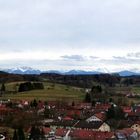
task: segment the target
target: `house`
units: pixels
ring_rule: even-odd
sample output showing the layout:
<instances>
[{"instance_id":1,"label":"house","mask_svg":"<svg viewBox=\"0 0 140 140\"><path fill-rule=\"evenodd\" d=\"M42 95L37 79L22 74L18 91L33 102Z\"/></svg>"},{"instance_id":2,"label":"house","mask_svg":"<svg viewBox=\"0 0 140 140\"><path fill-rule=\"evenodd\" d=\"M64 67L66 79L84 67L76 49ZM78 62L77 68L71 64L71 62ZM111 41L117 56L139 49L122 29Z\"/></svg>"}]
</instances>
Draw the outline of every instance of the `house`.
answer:
<instances>
[{"instance_id":1,"label":"house","mask_svg":"<svg viewBox=\"0 0 140 140\"><path fill-rule=\"evenodd\" d=\"M67 129L59 128L55 130L49 129L51 128L45 128L44 126L43 130L45 134L45 138L47 138L49 140L49 139L52 140L57 139L55 140L59 139L63 139L66 135L68 131Z\"/></svg>"},{"instance_id":2,"label":"house","mask_svg":"<svg viewBox=\"0 0 140 140\"><path fill-rule=\"evenodd\" d=\"M74 119L68 116L66 116L62 119L65 121L72 121Z\"/></svg>"},{"instance_id":3,"label":"house","mask_svg":"<svg viewBox=\"0 0 140 140\"><path fill-rule=\"evenodd\" d=\"M70 117L76 116L80 117L81 115L81 111L79 110L66 110L66 115Z\"/></svg>"},{"instance_id":4,"label":"house","mask_svg":"<svg viewBox=\"0 0 140 140\"><path fill-rule=\"evenodd\" d=\"M95 108L93 108L97 111L103 112L101 111L105 112L103 111L108 111L108 110L111 106L111 104L107 104L106 102L106 104L100 103L96 103Z\"/></svg>"},{"instance_id":5,"label":"house","mask_svg":"<svg viewBox=\"0 0 140 140\"><path fill-rule=\"evenodd\" d=\"M67 128L68 129L73 127L77 122L76 120L63 120L59 121L56 121L48 123L45 124L45 125L50 127L53 128L53 127L58 128Z\"/></svg>"},{"instance_id":6,"label":"house","mask_svg":"<svg viewBox=\"0 0 140 140\"><path fill-rule=\"evenodd\" d=\"M105 122L100 126L99 131L106 132L110 132L111 130L110 126L106 123Z\"/></svg>"},{"instance_id":7,"label":"house","mask_svg":"<svg viewBox=\"0 0 140 140\"><path fill-rule=\"evenodd\" d=\"M1 107L0 110L0 118L2 118L9 115L10 114L17 112L13 109L5 107Z\"/></svg>"},{"instance_id":8,"label":"house","mask_svg":"<svg viewBox=\"0 0 140 140\"><path fill-rule=\"evenodd\" d=\"M97 121L89 122L85 121L81 121L74 126L74 127L78 129L89 129L97 131L108 132L112 131L111 130L110 126L106 123L101 121Z\"/></svg>"},{"instance_id":9,"label":"house","mask_svg":"<svg viewBox=\"0 0 140 140\"><path fill-rule=\"evenodd\" d=\"M127 112L126 115L127 119L132 121L136 121L140 120L140 115L136 112Z\"/></svg>"},{"instance_id":10,"label":"house","mask_svg":"<svg viewBox=\"0 0 140 140\"><path fill-rule=\"evenodd\" d=\"M80 103L81 104L77 105L81 107L81 109L90 109L92 107L92 103Z\"/></svg>"},{"instance_id":11,"label":"house","mask_svg":"<svg viewBox=\"0 0 140 140\"><path fill-rule=\"evenodd\" d=\"M70 140L74 139L77 140L113 140L115 139L115 135L114 132L107 132L95 131L91 130L79 129L66 129L62 128L52 129L47 127L43 127L43 131L45 135L45 139L46 138L49 140L57 139Z\"/></svg>"},{"instance_id":12,"label":"house","mask_svg":"<svg viewBox=\"0 0 140 140\"><path fill-rule=\"evenodd\" d=\"M137 132L137 131L134 130L130 128L124 128L126 129L116 131L115 134L118 140L139 140L139 136Z\"/></svg>"},{"instance_id":13,"label":"house","mask_svg":"<svg viewBox=\"0 0 140 140\"><path fill-rule=\"evenodd\" d=\"M98 121L102 121L103 123L106 119L106 115L105 112L99 112L101 113L97 113L90 117L91 118L86 119L87 122Z\"/></svg>"},{"instance_id":14,"label":"house","mask_svg":"<svg viewBox=\"0 0 140 140\"><path fill-rule=\"evenodd\" d=\"M89 130L85 130L81 129L83 130L72 130L69 135L71 135L69 136L73 139L80 140L109 140L110 138L110 140L115 138L115 136L113 132L104 132Z\"/></svg>"},{"instance_id":15,"label":"house","mask_svg":"<svg viewBox=\"0 0 140 140\"><path fill-rule=\"evenodd\" d=\"M132 123L131 128L139 133L140 136L140 121L135 121L137 122L133 122L133 125Z\"/></svg>"},{"instance_id":16,"label":"house","mask_svg":"<svg viewBox=\"0 0 140 140\"><path fill-rule=\"evenodd\" d=\"M120 107L122 108L124 113L131 113L133 111L132 107L126 106L122 106L124 107Z\"/></svg>"}]
</instances>

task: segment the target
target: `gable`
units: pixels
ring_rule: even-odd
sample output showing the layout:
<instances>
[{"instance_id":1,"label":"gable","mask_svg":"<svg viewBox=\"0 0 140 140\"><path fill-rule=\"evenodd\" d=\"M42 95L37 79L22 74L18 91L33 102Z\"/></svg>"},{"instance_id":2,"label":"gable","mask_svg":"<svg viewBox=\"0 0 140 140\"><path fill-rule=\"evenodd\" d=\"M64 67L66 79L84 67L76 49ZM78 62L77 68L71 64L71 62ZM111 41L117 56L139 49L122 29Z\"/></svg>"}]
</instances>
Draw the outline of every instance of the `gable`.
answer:
<instances>
[{"instance_id":1,"label":"gable","mask_svg":"<svg viewBox=\"0 0 140 140\"><path fill-rule=\"evenodd\" d=\"M94 115L92 116L86 120L87 122L98 121L103 121Z\"/></svg>"}]
</instances>

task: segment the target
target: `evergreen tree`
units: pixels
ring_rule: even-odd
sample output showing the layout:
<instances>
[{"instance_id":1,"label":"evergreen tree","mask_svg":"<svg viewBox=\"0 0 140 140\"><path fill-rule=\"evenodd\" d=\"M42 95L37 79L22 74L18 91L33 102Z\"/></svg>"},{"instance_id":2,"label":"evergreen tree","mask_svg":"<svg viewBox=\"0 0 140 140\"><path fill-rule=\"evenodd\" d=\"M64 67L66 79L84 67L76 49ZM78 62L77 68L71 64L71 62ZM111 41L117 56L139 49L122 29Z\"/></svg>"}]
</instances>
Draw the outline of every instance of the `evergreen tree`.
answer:
<instances>
[{"instance_id":1,"label":"evergreen tree","mask_svg":"<svg viewBox=\"0 0 140 140\"><path fill-rule=\"evenodd\" d=\"M45 138L45 133L43 129L43 127L40 132L42 140L43 139Z\"/></svg>"},{"instance_id":2,"label":"evergreen tree","mask_svg":"<svg viewBox=\"0 0 140 140\"><path fill-rule=\"evenodd\" d=\"M86 93L85 98L85 102L90 103L91 101L91 97L89 93Z\"/></svg>"},{"instance_id":3,"label":"evergreen tree","mask_svg":"<svg viewBox=\"0 0 140 140\"><path fill-rule=\"evenodd\" d=\"M91 90L91 92L95 94L100 93L102 93L102 88L99 84L98 86L93 86Z\"/></svg>"},{"instance_id":4,"label":"evergreen tree","mask_svg":"<svg viewBox=\"0 0 140 140\"><path fill-rule=\"evenodd\" d=\"M12 140L18 140L17 131L15 129Z\"/></svg>"},{"instance_id":5,"label":"evergreen tree","mask_svg":"<svg viewBox=\"0 0 140 140\"><path fill-rule=\"evenodd\" d=\"M2 83L1 90L1 94L4 94L6 90L5 85L6 84Z\"/></svg>"},{"instance_id":6,"label":"evergreen tree","mask_svg":"<svg viewBox=\"0 0 140 140\"><path fill-rule=\"evenodd\" d=\"M44 102L45 106L48 106L48 102L46 101Z\"/></svg>"},{"instance_id":7,"label":"evergreen tree","mask_svg":"<svg viewBox=\"0 0 140 140\"><path fill-rule=\"evenodd\" d=\"M75 106L75 102L73 100L72 105L73 106Z\"/></svg>"},{"instance_id":8,"label":"evergreen tree","mask_svg":"<svg viewBox=\"0 0 140 140\"><path fill-rule=\"evenodd\" d=\"M109 101L110 103L114 101L113 100L112 98L109 98Z\"/></svg>"},{"instance_id":9,"label":"evergreen tree","mask_svg":"<svg viewBox=\"0 0 140 140\"><path fill-rule=\"evenodd\" d=\"M96 101L94 99L92 102L92 106L95 107L96 103Z\"/></svg>"},{"instance_id":10,"label":"evergreen tree","mask_svg":"<svg viewBox=\"0 0 140 140\"><path fill-rule=\"evenodd\" d=\"M35 126L32 126L30 133L30 135L29 140L34 140L36 135L36 133Z\"/></svg>"},{"instance_id":11,"label":"evergreen tree","mask_svg":"<svg viewBox=\"0 0 140 140\"><path fill-rule=\"evenodd\" d=\"M22 128L20 128L22 127L18 128L18 139L21 140L25 140L25 136Z\"/></svg>"},{"instance_id":12,"label":"evergreen tree","mask_svg":"<svg viewBox=\"0 0 140 140\"><path fill-rule=\"evenodd\" d=\"M108 119L112 119L119 120L124 119L125 115L125 114L121 108L121 107L116 106L115 108L113 105L108 109L107 113L107 117Z\"/></svg>"},{"instance_id":13,"label":"evergreen tree","mask_svg":"<svg viewBox=\"0 0 140 140\"><path fill-rule=\"evenodd\" d=\"M51 114L51 113L50 109L46 108L45 109L44 114L46 118L50 118Z\"/></svg>"},{"instance_id":14,"label":"evergreen tree","mask_svg":"<svg viewBox=\"0 0 140 140\"><path fill-rule=\"evenodd\" d=\"M108 109L107 114L107 118L109 119L113 119L115 116L115 109L113 105Z\"/></svg>"},{"instance_id":15,"label":"evergreen tree","mask_svg":"<svg viewBox=\"0 0 140 140\"><path fill-rule=\"evenodd\" d=\"M117 107L116 110L116 115L115 116L116 120L121 120L125 118L125 114L122 109L121 107Z\"/></svg>"},{"instance_id":16,"label":"evergreen tree","mask_svg":"<svg viewBox=\"0 0 140 140\"><path fill-rule=\"evenodd\" d=\"M34 99L33 104L34 107L36 108L38 105L37 101L35 100L37 99Z\"/></svg>"},{"instance_id":17,"label":"evergreen tree","mask_svg":"<svg viewBox=\"0 0 140 140\"><path fill-rule=\"evenodd\" d=\"M30 135L29 140L39 140L41 136L41 133L39 128L34 126L32 126L30 133ZM43 135L43 132L42 133Z\"/></svg>"}]
</instances>

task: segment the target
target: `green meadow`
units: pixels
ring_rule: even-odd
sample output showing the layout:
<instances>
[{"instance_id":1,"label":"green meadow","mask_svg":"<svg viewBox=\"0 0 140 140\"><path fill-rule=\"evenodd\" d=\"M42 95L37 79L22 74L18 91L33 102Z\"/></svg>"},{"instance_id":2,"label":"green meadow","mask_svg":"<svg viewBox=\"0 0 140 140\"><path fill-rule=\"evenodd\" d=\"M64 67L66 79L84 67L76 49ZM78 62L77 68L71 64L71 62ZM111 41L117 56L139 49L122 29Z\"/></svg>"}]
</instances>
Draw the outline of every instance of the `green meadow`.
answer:
<instances>
[{"instance_id":1,"label":"green meadow","mask_svg":"<svg viewBox=\"0 0 140 140\"><path fill-rule=\"evenodd\" d=\"M5 99L22 100L31 100L35 99L39 100L54 101L58 100L61 101L61 100L66 101L82 101L84 99L85 95L83 89L75 87L60 84L56 84L45 82L44 83L44 89L42 90L34 90L23 92L11 93L7 93L0 97L1 99ZM6 90L9 91L14 91L19 88L18 87L21 82L20 83L14 82L13 83L9 83L5 84Z\"/></svg>"}]
</instances>

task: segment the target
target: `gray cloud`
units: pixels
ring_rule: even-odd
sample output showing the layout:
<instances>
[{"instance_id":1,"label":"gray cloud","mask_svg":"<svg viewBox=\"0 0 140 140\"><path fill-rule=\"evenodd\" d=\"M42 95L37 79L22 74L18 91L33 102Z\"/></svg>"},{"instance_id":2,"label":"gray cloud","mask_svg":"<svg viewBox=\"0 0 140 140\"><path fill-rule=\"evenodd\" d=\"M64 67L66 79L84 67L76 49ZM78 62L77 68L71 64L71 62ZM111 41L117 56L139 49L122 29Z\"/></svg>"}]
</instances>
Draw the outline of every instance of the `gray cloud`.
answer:
<instances>
[{"instance_id":1,"label":"gray cloud","mask_svg":"<svg viewBox=\"0 0 140 140\"><path fill-rule=\"evenodd\" d=\"M140 58L140 52L135 52L137 53L128 53L127 56L129 57L133 57Z\"/></svg>"},{"instance_id":2,"label":"gray cloud","mask_svg":"<svg viewBox=\"0 0 140 140\"><path fill-rule=\"evenodd\" d=\"M126 65L135 64L139 64L140 63L140 59L128 57L128 54L126 58L125 56L123 57L117 56L113 56L113 59L109 60L117 64L128 64Z\"/></svg>"},{"instance_id":3,"label":"gray cloud","mask_svg":"<svg viewBox=\"0 0 140 140\"><path fill-rule=\"evenodd\" d=\"M99 57L94 56L90 56L89 58L95 60L93 59L98 59Z\"/></svg>"},{"instance_id":4,"label":"gray cloud","mask_svg":"<svg viewBox=\"0 0 140 140\"><path fill-rule=\"evenodd\" d=\"M68 1L64 0L17 0L12 1L8 0L0 1L0 56L4 52L7 57L12 53L11 57L16 54L22 58L27 56L21 56L28 53L31 54L38 52L46 52L46 56L50 56L47 61L39 60L32 60L24 61L14 60L10 61L6 59L2 62L0 66L23 65L37 66L41 68L51 68L55 67L59 69L60 67L64 69L79 68L83 69L88 68L94 69L100 67L108 67L109 69L113 69L118 68L122 65L127 68L128 67L135 67L139 68L140 66L138 65L140 56L140 32L138 32L140 29L140 0L131 1L133 0L119 0L115 1L109 0L104 1L102 0L72 0ZM137 53L131 53L134 49ZM38 58L42 55L40 55L34 57ZM29 54L27 58L31 59ZM51 60L52 57L56 60ZM40 62L38 65L36 61ZM109 59L107 57L113 57ZM95 54L97 56L92 56ZM44 53L41 54L45 55ZM45 57L41 58L44 59Z\"/></svg>"},{"instance_id":5,"label":"gray cloud","mask_svg":"<svg viewBox=\"0 0 140 140\"><path fill-rule=\"evenodd\" d=\"M0 61L0 67L3 68L7 68L25 66L32 67L38 69L47 70L51 69L62 70L81 69L82 70L99 70L99 68L102 69L106 69L109 71L115 71L126 70L135 69L139 69L140 59L133 59L122 57L116 57L118 56L108 59L84 59L83 61L83 57L79 56L62 56L61 59L56 59L52 60L48 59L42 60L21 60L23 59L18 60L14 60Z\"/></svg>"},{"instance_id":6,"label":"gray cloud","mask_svg":"<svg viewBox=\"0 0 140 140\"><path fill-rule=\"evenodd\" d=\"M119 58L119 60L123 59L127 59L125 57L117 56L113 56L113 58L118 60Z\"/></svg>"},{"instance_id":7,"label":"gray cloud","mask_svg":"<svg viewBox=\"0 0 140 140\"><path fill-rule=\"evenodd\" d=\"M69 60L82 61L86 59L81 55L65 55L63 56L60 57L67 60Z\"/></svg>"},{"instance_id":8,"label":"gray cloud","mask_svg":"<svg viewBox=\"0 0 140 140\"><path fill-rule=\"evenodd\" d=\"M1 38L8 43L9 46L14 44L16 48L20 46L18 45L24 43L26 48L28 47L27 44L30 44L30 48L36 44L40 45L41 44L45 45L45 47L49 48L48 44L52 45L52 42L69 44L73 43L78 45L81 42L89 42L102 44L126 43L132 43L139 42L139 38L140 34L137 32L140 27L140 8L139 10L140 2L137 0L133 2L129 0L120 1L122 0L115 1L107 0L105 3L101 0L97 1L93 0L84 1L86 0L80 0L65 2L65 0L59 0L61 1L53 0L49 1L45 0L37 1L39 0L25 0L24 2L21 0L16 0L12 3L8 0L4 0L6 2L0 1L1 8L0 9L0 24Z\"/></svg>"}]
</instances>

